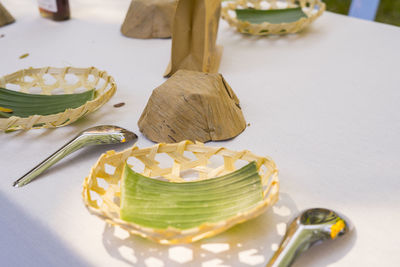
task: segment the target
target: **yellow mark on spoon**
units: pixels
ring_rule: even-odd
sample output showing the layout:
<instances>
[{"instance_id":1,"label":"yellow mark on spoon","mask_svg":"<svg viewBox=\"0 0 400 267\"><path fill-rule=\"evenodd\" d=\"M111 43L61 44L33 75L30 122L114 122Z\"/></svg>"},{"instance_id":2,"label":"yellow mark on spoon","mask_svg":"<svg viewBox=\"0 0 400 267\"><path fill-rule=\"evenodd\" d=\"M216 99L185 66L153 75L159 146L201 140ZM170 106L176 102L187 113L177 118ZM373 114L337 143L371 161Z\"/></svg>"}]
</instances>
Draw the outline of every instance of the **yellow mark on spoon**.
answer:
<instances>
[{"instance_id":1,"label":"yellow mark on spoon","mask_svg":"<svg viewBox=\"0 0 400 267\"><path fill-rule=\"evenodd\" d=\"M335 224L331 226L331 234L330 234L332 239L335 239L340 232L341 231L346 227L346 226L343 220L340 220L335 223Z\"/></svg>"}]
</instances>

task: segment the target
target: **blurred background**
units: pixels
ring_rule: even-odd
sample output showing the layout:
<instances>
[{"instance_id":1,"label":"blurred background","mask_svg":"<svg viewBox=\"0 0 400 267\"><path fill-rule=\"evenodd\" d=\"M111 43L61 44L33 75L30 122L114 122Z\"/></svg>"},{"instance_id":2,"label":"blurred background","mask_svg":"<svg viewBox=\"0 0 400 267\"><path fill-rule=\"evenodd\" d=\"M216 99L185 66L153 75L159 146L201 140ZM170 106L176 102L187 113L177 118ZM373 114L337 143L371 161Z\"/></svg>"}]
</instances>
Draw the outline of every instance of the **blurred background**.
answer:
<instances>
[{"instance_id":1,"label":"blurred background","mask_svg":"<svg viewBox=\"0 0 400 267\"><path fill-rule=\"evenodd\" d=\"M400 0L361 0L323 0L327 6L327 10L333 12L346 15L358 14L369 16L373 20L384 23L400 26ZM375 13L375 16L370 13Z\"/></svg>"}]
</instances>

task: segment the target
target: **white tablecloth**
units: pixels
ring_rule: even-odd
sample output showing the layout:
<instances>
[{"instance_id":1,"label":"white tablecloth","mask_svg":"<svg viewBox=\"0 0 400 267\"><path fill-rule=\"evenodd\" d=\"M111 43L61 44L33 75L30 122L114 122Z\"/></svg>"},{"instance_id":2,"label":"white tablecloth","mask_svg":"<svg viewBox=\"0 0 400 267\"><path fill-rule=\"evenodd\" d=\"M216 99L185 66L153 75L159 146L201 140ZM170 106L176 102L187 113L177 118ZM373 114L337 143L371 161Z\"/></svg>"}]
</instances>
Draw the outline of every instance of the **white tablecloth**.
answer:
<instances>
[{"instance_id":1,"label":"white tablecloth","mask_svg":"<svg viewBox=\"0 0 400 267\"><path fill-rule=\"evenodd\" d=\"M277 205L255 220L242 224L220 235L189 245L164 246L136 237L129 237L122 229L108 227L105 222L87 211L80 197L82 181L104 148L95 148L83 150L56 165L26 187L16 189L11 186L12 182L54 151L80 131L93 125L114 124L130 129L139 134L138 146L143 147L153 145L138 130L137 121L153 89L165 81L162 76L170 57L171 40L142 40L126 38L119 31L130 1L126 0L103 1L71 0L72 20L57 23L40 17L35 0L3 0L3 4L16 18L16 23L0 28L0 76L28 67L57 66L96 67L106 71L116 79L118 87L116 95L100 110L69 126L57 129L21 131L0 135L0 266L163 266L264 266L276 248L285 229L285 223L299 211L311 207L328 207L341 212L352 220L356 231L348 237L313 248L298 260L294 266L398 266L400 259L400 174L399 170L400 160L400 75L400 28L351 18L327 12L301 34L278 37L256 37L239 34L221 20L218 41L224 48L220 71L239 97L249 127L235 139L210 145L224 146L238 150L247 149L257 154L271 156L280 168L281 196ZM115 109L112 105L124 101L126 106ZM28 58L18 59L23 53L29 53Z\"/></svg>"}]
</instances>

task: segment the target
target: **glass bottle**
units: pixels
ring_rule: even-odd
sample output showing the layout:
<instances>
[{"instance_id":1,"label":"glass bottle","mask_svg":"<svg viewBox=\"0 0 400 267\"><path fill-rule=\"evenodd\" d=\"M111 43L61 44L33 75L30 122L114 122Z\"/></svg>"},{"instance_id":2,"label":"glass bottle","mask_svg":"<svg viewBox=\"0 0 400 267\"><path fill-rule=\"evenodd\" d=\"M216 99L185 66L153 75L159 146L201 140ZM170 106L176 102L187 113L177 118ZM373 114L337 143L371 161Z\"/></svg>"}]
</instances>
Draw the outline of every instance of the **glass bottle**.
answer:
<instances>
[{"instance_id":1,"label":"glass bottle","mask_svg":"<svg viewBox=\"0 0 400 267\"><path fill-rule=\"evenodd\" d=\"M38 0L39 10L42 17L48 18L57 21L67 20L70 18L70 14L69 1L67 0Z\"/></svg>"}]
</instances>

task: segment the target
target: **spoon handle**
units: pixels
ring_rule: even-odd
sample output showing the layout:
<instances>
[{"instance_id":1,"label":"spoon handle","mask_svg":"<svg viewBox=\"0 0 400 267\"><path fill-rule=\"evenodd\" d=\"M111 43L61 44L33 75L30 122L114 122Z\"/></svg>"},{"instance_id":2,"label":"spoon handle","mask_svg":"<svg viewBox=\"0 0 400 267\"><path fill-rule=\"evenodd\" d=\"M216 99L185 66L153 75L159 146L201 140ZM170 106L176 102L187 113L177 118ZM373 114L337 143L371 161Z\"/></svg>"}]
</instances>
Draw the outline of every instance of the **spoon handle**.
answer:
<instances>
[{"instance_id":1,"label":"spoon handle","mask_svg":"<svg viewBox=\"0 0 400 267\"><path fill-rule=\"evenodd\" d=\"M39 175L47 169L53 165L66 156L76 151L85 145L80 141L80 137L76 137L70 141L63 146L58 150L43 161L23 176L14 182L13 187L21 187L27 184L33 180Z\"/></svg>"},{"instance_id":2,"label":"spoon handle","mask_svg":"<svg viewBox=\"0 0 400 267\"><path fill-rule=\"evenodd\" d=\"M307 250L310 246L310 240L312 236L309 231L305 230L300 226L293 222L289 227L278 249L270 260L266 266L269 267L286 267L291 266L295 259L303 252Z\"/></svg>"}]
</instances>

